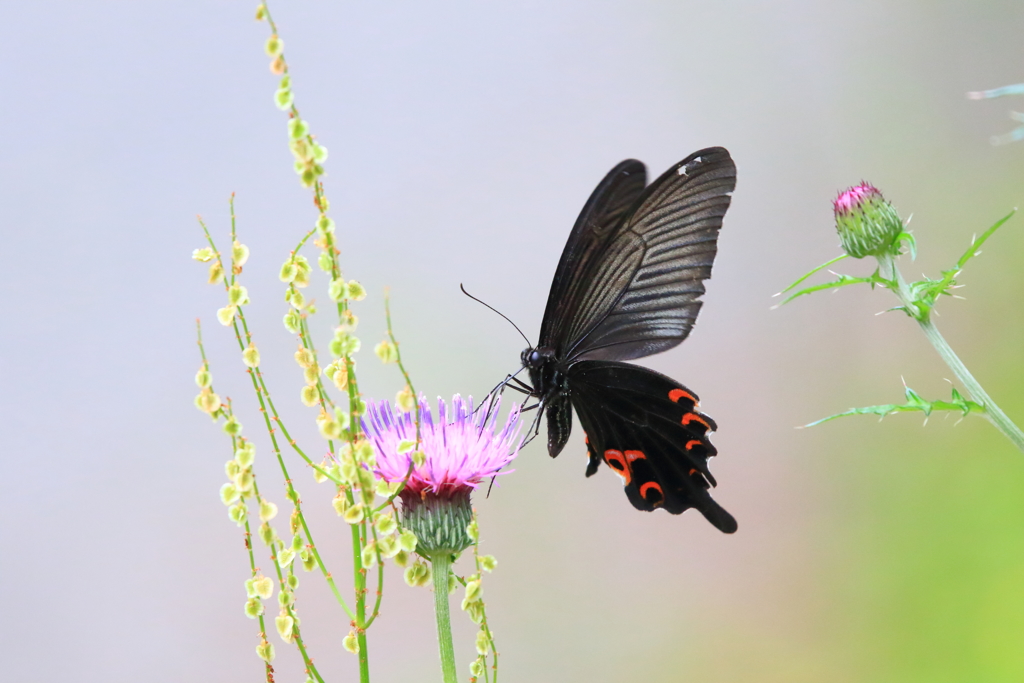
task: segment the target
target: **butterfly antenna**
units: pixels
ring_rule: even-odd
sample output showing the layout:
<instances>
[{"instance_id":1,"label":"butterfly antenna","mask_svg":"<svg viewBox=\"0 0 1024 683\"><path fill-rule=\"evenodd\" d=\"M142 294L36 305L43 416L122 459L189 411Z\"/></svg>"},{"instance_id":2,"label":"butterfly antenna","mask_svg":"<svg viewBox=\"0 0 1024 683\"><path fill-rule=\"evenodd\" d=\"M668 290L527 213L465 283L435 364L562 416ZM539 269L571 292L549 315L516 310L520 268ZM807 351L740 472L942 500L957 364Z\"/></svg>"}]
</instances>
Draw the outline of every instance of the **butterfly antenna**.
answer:
<instances>
[{"instance_id":1,"label":"butterfly antenna","mask_svg":"<svg viewBox=\"0 0 1024 683\"><path fill-rule=\"evenodd\" d=\"M532 347L532 343L514 322L495 308L486 303L474 296L468 293L464 286L460 282L460 289L466 296L481 304L496 313L507 321L516 329L526 342L528 346Z\"/></svg>"}]
</instances>

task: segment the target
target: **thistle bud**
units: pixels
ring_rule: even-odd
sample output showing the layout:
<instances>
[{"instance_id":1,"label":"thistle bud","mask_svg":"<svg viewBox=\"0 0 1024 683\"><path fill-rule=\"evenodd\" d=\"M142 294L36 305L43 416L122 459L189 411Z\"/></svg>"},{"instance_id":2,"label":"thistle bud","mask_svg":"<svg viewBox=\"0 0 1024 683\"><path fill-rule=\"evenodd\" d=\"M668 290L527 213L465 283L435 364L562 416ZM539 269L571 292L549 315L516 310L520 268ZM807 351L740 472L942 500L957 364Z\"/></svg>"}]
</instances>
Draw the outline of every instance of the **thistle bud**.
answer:
<instances>
[{"instance_id":1,"label":"thistle bud","mask_svg":"<svg viewBox=\"0 0 1024 683\"><path fill-rule=\"evenodd\" d=\"M843 249L852 257L861 258L871 255L877 256L887 253L893 253L897 248L897 239L903 231L903 223L893 206L885 200L880 191L866 182L841 192L834 202L834 211L837 229Z\"/></svg>"}]
</instances>

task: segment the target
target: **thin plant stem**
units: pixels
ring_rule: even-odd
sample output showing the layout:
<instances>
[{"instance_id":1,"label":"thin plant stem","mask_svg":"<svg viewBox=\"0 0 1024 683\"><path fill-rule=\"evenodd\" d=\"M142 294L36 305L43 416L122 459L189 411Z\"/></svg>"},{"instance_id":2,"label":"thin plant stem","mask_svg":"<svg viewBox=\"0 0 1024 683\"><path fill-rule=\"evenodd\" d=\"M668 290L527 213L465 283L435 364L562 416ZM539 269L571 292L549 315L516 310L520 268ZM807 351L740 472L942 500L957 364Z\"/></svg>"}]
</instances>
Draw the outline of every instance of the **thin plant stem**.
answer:
<instances>
[{"instance_id":1,"label":"thin plant stem","mask_svg":"<svg viewBox=\"0 0 1024 683\"><path fill-rule=\"evenodd\" d=\"M439 647L444 683L457 683L457 677L453 643L451 631L449 596L449 583L448 578L451 566L451 553L442 551L434 554L431 558L431 570L433 583Z\"/></svg>"},{"instance_id":2,"label":"thin plant stem","mask_svg":"<svg viewBox=\"0 0 1024 683\"><path fill-rule=\"evenodd\" d=\"M895 283L894 292L900 300L908 314L915 318L928 339L942 358L962 383L973 399L985 408L985 415L994 426L998 429L1020 450L1024 453L1024 433L1002 410L986 392L955 353L941 334L931 319L930 312L920 310L910 293L909 288L898 268L892 255L880 255L878 259L882 276Z\"/></svg>"}]
</instances>

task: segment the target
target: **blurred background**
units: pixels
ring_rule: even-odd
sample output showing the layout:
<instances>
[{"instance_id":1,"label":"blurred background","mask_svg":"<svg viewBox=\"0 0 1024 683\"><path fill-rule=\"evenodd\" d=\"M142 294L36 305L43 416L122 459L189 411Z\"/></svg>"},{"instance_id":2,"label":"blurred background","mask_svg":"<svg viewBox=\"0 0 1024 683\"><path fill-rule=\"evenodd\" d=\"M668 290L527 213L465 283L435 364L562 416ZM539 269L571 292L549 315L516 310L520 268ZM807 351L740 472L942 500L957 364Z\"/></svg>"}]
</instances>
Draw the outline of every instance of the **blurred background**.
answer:
<instances>
[{"instance_id":1,"label":"blurred background","mask_svg":"<svg viewBox=\"0 0 1024 683\"><path fill-rule=\"evenodd\" d=\"M829 203L837 191L863 179L875 183L912 223L921 255L902 267L909 278L951 267L973 237L1024 200L1024 144L991 147L989 137L1012 129L1007 113L1022 100L968 101L964 93L1024 81L1024 5L1018 2L574 2L274 2L298 105L329 152L326 181L347 276L364 282L371 295L359 304L362 390L370 397L393 398L401 378L371 354L384 332L382 292L390 286L396 333L416 385L429 395L480 394L518 365L523 341L507 323L458 292L460 282L536 336L555 265L577 213L602 175L623 157L642 159L653 177L701 146L727 146L740 176L699 323L685 345L644 362L693 388L718 424L715 498L739 519L739 533L722 536L693 511L680 517L636 512L607 471L587 480L579 427L562 457L551 462L540 440L526 449L487 499L478 496L484 551L501 563L484 585L505 681L800 682L1017 681L1024 679L1024 456L982 419L858 416L801 431L794 427L854 406L903 401L902 380L928 398L948 398L950 373L909 318L881 312L896 301L886 292L850 287L771 310L774 292L839 252ZM7 58L0 115L0 227L2 234L0 357L0 592L0 678L9 681L261 681L255 623L242 615L248 566L241 535L218 498L230 447L220 429L194 407L195 317L203 318L217 391L236 400L242 422L257 440L264 492L285 504L233 338L213 317L225 297L189 254L204 243L194 215L202 214L223 248L228 242L228 197L235 191L241 240L253 250L243 278L253 300L247 310L271 388L291 429L315 453L323 444L305 407L277 269L316 215L295 175L263 45L269 31L253 18L256 3L208 2L5 2ZM1024 216L1013 218L962 276L964 301L943 299L937 325L1009 416L1024 421L1022 373ZM373 681L439 680L431 595L388 571L383 615L369 634ZM356 680L356 660L339 645L350 625L316 574L307 574L298 595L304 635L327 681ZM331 493L293 461L296 480L333 573L348 577L348 533L330 507ZM460 612L454 617L460 674L467 678L475 626ZM277 636L277 681L302 681L299 659ZM871 264L844 261L845 273L868 274ZM325 345L330 321L322 314L316 330ZM321 278L308 292L327 298Z\"/></svg>"}]
</instances>

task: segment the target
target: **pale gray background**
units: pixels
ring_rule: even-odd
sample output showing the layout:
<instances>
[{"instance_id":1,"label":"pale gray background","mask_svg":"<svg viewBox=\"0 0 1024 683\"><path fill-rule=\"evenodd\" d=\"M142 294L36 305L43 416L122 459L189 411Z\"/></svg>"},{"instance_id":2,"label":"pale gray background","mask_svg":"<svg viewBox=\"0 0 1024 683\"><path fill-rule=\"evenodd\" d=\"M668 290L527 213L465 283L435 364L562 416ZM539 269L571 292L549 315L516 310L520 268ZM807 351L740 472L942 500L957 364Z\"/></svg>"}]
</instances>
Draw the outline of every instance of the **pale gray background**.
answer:
<instances>
[{"instance_id":1,"label":"pale gray background","mask_svg":"<svg viewBox=\"0 0 1024 683\"><path fill-rule=\"evenodd\" d=\"M740 175L701 319L690 341L648 363L693 387L719 425L716 498L740 520L739 534L722 536L693 512L680 518L635 512L607 472L586 481L579 430L563 456L552 463L537 442L481 507L484 546L501 564L485 585L506 681L788 681L915 680L915 661L934 668L933 682L956 670L959 640L925 639L908 661L884 630L898 585L859 592L845 582L907 565L875 559L872 543L906 515L900 495L926 469L944 482L987 462L987 481L1024 482L1024 459L983 423L898 417L879 425L867 418L801 432L792 427L853 405L899 400L901 376L928 396L947 395L946 371L906 319L872 316L892 303L885 293L846 291L770 311L772 292L838 252L829 213L835 191L866 178L882 188L916 229L924 253L909 273L946 267L975 233L1024 200L1024 145L992 148L988 136L1011 128L1005 113L1019 101L968 102L963 92L1024 80L1024 5L1014 2L631 2L276 2L299 107L330 152L327 181L347 275L361 280L372 295L358 306L364 343L361 377L366 396L392 397L400 380L369 353L383 332L381 291L390 285L397 332L417 384L430 396L482 392L517 364L522 341L506 323L458 293L460 281L535 335L554 268L575 216L598 179L622 157L641 158L653 176L702 145L728 146ZM217 497L228 449L222 434L194 407L194 318L204 319L217 388L247 410L253 404L233 343L212 316L224 296L188 256L203 241L194 217L199 212L226 246L228 195L236 191L241 238L253 251L244 276L253 300L249 314L278 403L311 450L320 449L309 409L301 407L277 268L316 214L294 175L262 45L268 33L248 2L4 2L3 106L0 110L0 229L3 235L0 454L0 678L9 681L260 681L255 624L242 615L247 567L240 536ZM970 273L970 301L944 305L941 325L1011 415L1024 415L1020 375L1021 218ZM429 593L408 588L391 572L381 620L370 632L374 681L438 679ZM299 604L313 655L330 681L355 680L355 660L339 648L348 623L315 575L305 575ZM292 465L336 575L346 577L347 533L329 508L330 493ZM978 547L1023 576L1019 506L1008 533ZM278 642L278 681L302 680L293 650ZM458 614L456 644L462 675L471 656L471 625ZM978 617L978 622L1020 644L1024 626ZM928 445L907 467L896 443ZM902 634L937 618L924 607ZM964 584L987 584L989 574L965 572ZM257 415L241 413L249 434L257 434ZM1004 669L974 680L1016 680Z\"/></svg>"}]
</instances>

